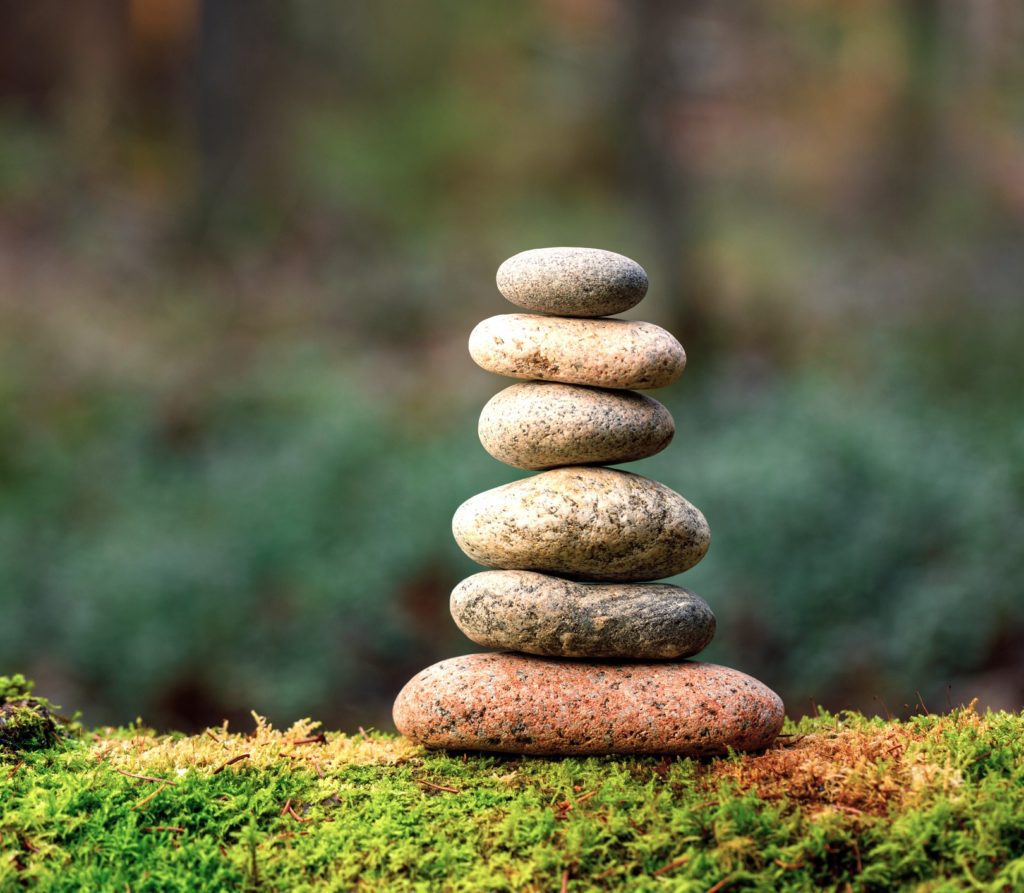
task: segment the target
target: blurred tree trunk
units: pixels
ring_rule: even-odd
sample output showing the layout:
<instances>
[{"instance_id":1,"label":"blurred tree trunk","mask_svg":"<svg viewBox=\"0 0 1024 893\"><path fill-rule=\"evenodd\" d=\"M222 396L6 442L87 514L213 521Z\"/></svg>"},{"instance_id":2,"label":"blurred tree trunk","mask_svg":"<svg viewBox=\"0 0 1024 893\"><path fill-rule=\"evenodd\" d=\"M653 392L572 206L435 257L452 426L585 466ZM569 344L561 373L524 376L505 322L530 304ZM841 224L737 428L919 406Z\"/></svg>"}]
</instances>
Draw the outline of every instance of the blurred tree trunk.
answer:
<instances>
[{"instance_id":1,"label":"blurred tree trunk","mask_svg":"<svg viewBox=\"0 0 1024 893\"><path fill-rule=\"evenodd\" d=\"M940 62L943 55L943 4L930 0L899 0L898 14L905 45L906 75L901 90L892 103L888 126L879 134L884 141L869 210L871 218L881 215L888 230L902 233L919 222L928 214L928 201L934 184L941 151L940 141L943 130L939 117Z\"/></svg>"},{"instance_id":2,"label":"blurred tree trunk","mask_svg":"<svg viewBox=\"0 0 1024 893\"><path fill-rule=\"evenodd\" d=\"M687 67L677 57L677 47L686 45L685 32L705 7L705 0L637 0L624 4L624 14L629 18L630 48L624 59L622 106L624 164L630 193L638 197L649 225L654 253L652 275L669 316L667 321L688 345L706 339L709 330L707 286L695 249L698 221L695 207L696 177L689 158L674 145L673 134L692 85L686 82Z\"/></svg>"},{"instance_id":3,"label":"blurred tree trunk","mask_svg":"<svg viewBox=\"0 0 1024 893\"><path fill-rule=\"evenodd\" d=\"M102 159L104 144L108 142L123 107L125 74L127 69L128 19L124 0L93 0L87 3L62 4L41 0L35 3L16 4L9 18L5 13L3 30L14 38L8 51L25 66L37 66L41 82L49 82L50 89L45 95L46 102L64 130L66 146L72 151L76 171L88 169ZM22 40L35 48L33 52L25 52Z\"/></svg>"},{"instance_id":4,"label":"blurred tree trunk","mask_svg":"<svg viewBox=\"0 0 1024 893\"><path fill-rule=\"evenodd\" d=\"M68 138L67 143L74 151L83 169L87 169L110 153L112 138L122 106L127 64L128 22L125 5L121 0L94 0L88 3L73 3L65 7L67 47L65 85L61 111Z\"/></svg>"},{"instance_id":5,"label":"blurred tree trunk","mask_svg":"<svg viewBox=\"0 0 1024 893\"><path fill-rule=\"evenodd\" d=\"M206 0L201 5L195 87L196 93L194 110L199 154L199 165L192 235L201 242L218 223L214 219L233 202L246 200L246 191L260 191L267 183L260 175L267 172L274 142L273 131L279 125L272 112L276 92L272 76L277 56L272 24L271 5L267 0Z\"/></svg>"}]
</instances>

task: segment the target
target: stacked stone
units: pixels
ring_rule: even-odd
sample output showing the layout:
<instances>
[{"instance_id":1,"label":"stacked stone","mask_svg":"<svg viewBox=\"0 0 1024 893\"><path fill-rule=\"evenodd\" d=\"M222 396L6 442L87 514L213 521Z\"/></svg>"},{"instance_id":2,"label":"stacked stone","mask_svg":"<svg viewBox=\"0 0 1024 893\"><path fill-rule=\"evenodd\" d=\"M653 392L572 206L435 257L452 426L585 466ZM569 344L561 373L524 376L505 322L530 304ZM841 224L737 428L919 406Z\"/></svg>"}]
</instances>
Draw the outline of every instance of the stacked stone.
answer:
<instances>
[{"instance_id":1,"label":"stacked stone","mask_svg":"<svg viewBox=\"0 0 1024 893\"><path fill-rule=\"evenodd\" d=\"M399 694L393 713L398 730L427 747L552 755L618 753L706 755L764 748L777 736L784 715L781 699L759 681L730 668L686 660L706 647L715 633L715 617L705 601L685 588L653 581L687 571L703 558L711 533L702 512L662 483L606 466L641 459L663 450L674 436L674 421L664 405L636 391L668 386L684 372L685 350L670 333L651 323L606 318L635 306L647 294L647 275L635 261L608 251L579 248L551 248L522 252L500 265L497 288L511 302L531 312L500 315L481 322L469 338L470 355L482 369L526 381L502 390L486 404L478 424L481 443L496 459L537 474L474 496L457 509L453 522L454 537L467 556L490 569L465 579L452 593L451 610L457 625L473 642L505 652L468 655L443 661L419 673Z\"/></svg>"}]
</instances>

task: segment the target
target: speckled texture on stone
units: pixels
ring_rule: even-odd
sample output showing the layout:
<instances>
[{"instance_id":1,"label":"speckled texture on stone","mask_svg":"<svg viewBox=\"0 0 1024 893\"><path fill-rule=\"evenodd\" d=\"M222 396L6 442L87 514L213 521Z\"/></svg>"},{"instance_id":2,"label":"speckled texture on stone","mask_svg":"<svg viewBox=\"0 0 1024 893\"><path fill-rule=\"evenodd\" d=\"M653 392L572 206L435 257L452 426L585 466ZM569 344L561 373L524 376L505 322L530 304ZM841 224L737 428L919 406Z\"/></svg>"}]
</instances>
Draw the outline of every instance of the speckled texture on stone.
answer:
<instances>
[{"instance_id":1,"label":"speckled texture on stone","mask_svg":"<svg viewBox=\"0 0 1024 893\"><path fill-rule=\"evenodd\" d=\"M423 670L404 687L394 705L394 720L400 732L429 748L505 752L536 755L671 754L698 757L724 753L729 747L743 751L764 749L776 738L783 721L783 704L777 695L758 681L736 670L700 662L616 664L566 661L516 654L471 654L446 660Z\"/></svg>"},{"instance_id":2,"label":"speckled texture on stone","mask_svg":"<svg viewBox=\"0 0 1024 893\"><path fill-rule=\"evenodd\" d=\"M647 292L648 278L643 268L634 261L620 254L600 249L573 247L552 247L524 251L506 260L498 269L496 279L499 291L509 302L532 311L575 317L601 317L624 312L639 303Z\"/></svg>"},{"instance_id":3,"label":"speckled texture on stone","mask_svg":"<svg viewBox=\"0 0 1024 893\"><path fill-rule=\"evenodd\" d=\"M476 326L469 338L469 351L474 361L485 370L515 378L533 379L620 389L650 389L664 387L677 380L684 370L686 359L684 349L671 334L652 323L614 319L581 319L520 314L505 314L486 319Z\"/></svg>"},{"instance_id":4,"label":"speckled texture on stone","mask_svg":"<svg viewBox=\"0 0 1024 893\"><path fill-rule=\"evenodd\" d=\"M462 581L452 592L450 606L453 619L466 636L480 645L554 657L638 659L669 659L694 656L709 644L715 633L715 617L707 603L697 595L676 585L653 583L620 583L600 584L580 583L531 571L497 570L480 572Z\"/></svg>"},{"instance_id":5,"label":"speckled texture on stone","mask_svg":"<svg viewBox=\"0 0 1024 893\"><path fill-rule=\"evenodd\" d=\"M496 459L519 468L541 469L567 465L612 464L638 460L659 452L670 443L674 434L674 422L668 410L658 401L637 392L612 390L540 381L531 381L512 385L494 396L485 406L479 420L478 432L482 445Z\"/></svg>"},{"instance_id":6,"label":"speckled texture on stone","mask_svg":"<svg viewBox=\"0 0 1024 893\"><path fill-rule=\"evenodd\" d=\"M458 544L471 559L489 568L533 570L591 581L631 582L661 579L689 569L706 554L711 534L703 514L680 495L659 482L620 470L574 466L549 470L478 494L461 505L453 517L453 533Z\"/></svg>"}]
</instances>

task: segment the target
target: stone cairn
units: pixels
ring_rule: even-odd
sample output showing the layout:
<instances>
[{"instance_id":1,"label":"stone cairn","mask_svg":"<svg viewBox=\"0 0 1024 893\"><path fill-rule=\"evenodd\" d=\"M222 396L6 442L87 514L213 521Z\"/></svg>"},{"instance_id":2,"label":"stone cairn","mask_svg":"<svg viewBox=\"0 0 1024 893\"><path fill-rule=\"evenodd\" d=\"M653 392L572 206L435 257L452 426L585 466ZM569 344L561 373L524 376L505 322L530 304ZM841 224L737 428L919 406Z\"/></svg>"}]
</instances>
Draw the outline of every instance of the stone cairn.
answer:
<instances>
[{"instance_id":1,"label":"stone cairn","mask_svg":"<svg viewBox=\"0 0 1024 893\"><path fill-rule=\"evenodd\" d=\"M606 318L635 306L647 293L647 274L635 261L608 251L580 248L550 248L520 252L499 267L496 284L507 300L531 312L495 316L479 323L468 340L471 357L485 370L527 381L511 385L487 402L478 424L481 443L496 459L537 474L474 496L456 510L453 536L467 556L490 569L463 580L451 595L451 611L458 626L474 643L506 651L458 656L423 670L405 686L394 704L394 720L401 733L430 748L551 755L628 753L700 756L766 747L778 734L783 718L782 700L759 681L727 667L687 660L708 645L715 632L715 617L705 601L685 588L653 581L683 572L699 562L709 547L710 531L702 513L672 489L643 476L603 466L642 459L666 448L674 434L674 421L664 405L636 391L667 386L680 376L686 363L683 348L670 333L651 323Z\"/></svg>"}]
</instances>

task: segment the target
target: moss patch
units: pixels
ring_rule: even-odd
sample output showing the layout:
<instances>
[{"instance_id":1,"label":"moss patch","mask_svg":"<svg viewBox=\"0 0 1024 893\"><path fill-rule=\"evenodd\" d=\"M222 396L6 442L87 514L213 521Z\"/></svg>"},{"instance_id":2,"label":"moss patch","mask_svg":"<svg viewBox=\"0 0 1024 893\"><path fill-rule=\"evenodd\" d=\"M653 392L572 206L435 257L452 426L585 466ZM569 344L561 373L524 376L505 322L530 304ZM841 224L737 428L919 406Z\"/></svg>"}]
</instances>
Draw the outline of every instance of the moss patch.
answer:
<instances>
[{"instance_id":1,"label":"moss patch","mask_svg":"<svg viewBox=\"0 0 1024 893\"><path fill-rule=\"evenodd\" d=\"M13 757L23 752L54 747L66 735L79 733L80 728L76 720L70 720L57 714L57 708L44 698L33 696L33 683L20 674L12 676L0 676L0 757Z\"/></svg>"},{"instance_id":2,"label":"moss patch","mask_svg":"<svg viewBox=\"0 0 1024 893\"><path fill-rule=\"evenodd\" d=\"M106 729L46 749L26 752L0 766L0 888L158 890L228 889L487 890L601 890L1022 889L1024 883L1024 715L963 710L897 722L827 714L787 725L784 736L764 754L701 761L645 758L538 759L428 753L393 735L325 733L309 720L279 732L259 718L247 733L212 728L200 736L158 736L142 728Z\"/></svg>"}]
</instances>

